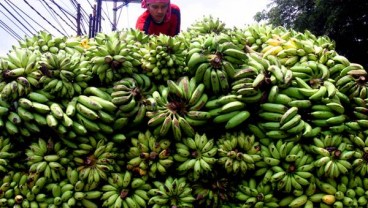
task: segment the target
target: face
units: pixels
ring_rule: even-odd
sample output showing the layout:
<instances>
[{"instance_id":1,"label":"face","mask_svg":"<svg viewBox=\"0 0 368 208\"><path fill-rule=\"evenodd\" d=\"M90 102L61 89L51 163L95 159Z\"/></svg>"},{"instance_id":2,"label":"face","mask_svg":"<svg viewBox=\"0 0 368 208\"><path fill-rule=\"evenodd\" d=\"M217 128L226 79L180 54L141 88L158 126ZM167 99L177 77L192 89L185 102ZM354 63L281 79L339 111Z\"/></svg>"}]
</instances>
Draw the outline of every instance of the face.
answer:
<instances>
[{"instance_id":1,"label":"face","mask_svg":"<svg viewBox=\"0 0 368 208\"><path fill-rule=\"evenodd\" d=\"M154 21L159 23L163 21L165 17L167 10L168 12L168 6L170 6L166 3L152 3L147 6L149 7L147 7L150 13L154 20Z\"/></svg>"}]
</instances>

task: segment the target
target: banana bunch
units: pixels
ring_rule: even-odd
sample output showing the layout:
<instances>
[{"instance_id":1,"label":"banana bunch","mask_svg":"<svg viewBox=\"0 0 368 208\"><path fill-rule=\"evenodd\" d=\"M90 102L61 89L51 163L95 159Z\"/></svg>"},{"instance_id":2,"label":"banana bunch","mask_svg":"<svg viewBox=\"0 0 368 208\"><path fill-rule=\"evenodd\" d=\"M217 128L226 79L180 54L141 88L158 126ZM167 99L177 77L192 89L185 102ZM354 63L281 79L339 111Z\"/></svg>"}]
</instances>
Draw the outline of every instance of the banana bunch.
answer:
<instances>
[{"instance_id":1,"label":"banana bunch","mask_svg":"<svg viewBox=\"0 0 368 208\"><path fill-rule=\"evenodd\" d=\"M164 182L158 181L153 181L154 188L150 189L148 192L149 197L148 205L152 205L152 207L189 207L187 208L194 207L192 203L196 200L192 195L192 189L186 181L185 177L178 178L174 178L170 176L170 177L166 178Z\"/></svg>"},{"instance_id":2,"label":"banana bunch","mask_svg":"<svg viewBox=\"0 0 368 208\"><path fill-rule=\"evenodd\" d=\"M249 25L241 30L245 39L246 39L247 43L247 47L254 51L261 52L263 49L264 45L268 39L272 38L272 34L278 33L273 31L273 27L271 25L263 24L251 24L253 25Z\"/></svg>"},{"instance_id":3,"label":"banana bunch","mask_svg":"<svg viewBox=\"0 0 368 208\"><path fill-rule=\"evenodd\" d=\"M66 179L56 183L47 183L44 189L47 194L46 198L47 197L46 201L48 204L48 206L59 207L86 207L97 208L98 206L99 199L102 195L102 191L96 190L83 190L84 184L79 181L75 184L72 184Z\"/></svg>"},{"instance_id":4,"label":"banana bunch","mask_svg":"<svg viewBox=\"0 0 368 208\"><path fill-rule=\"evenodd\" d=\"M99 140L91 136L87 137L82 137L78 138L80 141L77 149L72 150L73 160L78 171L79 175L79 180L83 181L87 187L92 187L87 189L91 190L98 185L103 181L107 181L112 172L116 171L120 171L120 167L116 161L121 159L121 155L118 153L118 149L114 142L109 142L103 139Z\"/></svg>"},{"instance_id":5,"label":"banana bunch","mask_svg":"<svg viewBox=\"0 0 368 208\"><path fill-rule=\"evenodd\" d=\"M368 182L366 178L355 174L354 172L350 172L349 174L341 177L340 180L335 181L331 181L330 184L335 188L334 190L335 202L332 204L336 207L360 207L368 205L367 201L367 197L365 193L368 187Z\"/></svg>"},{"instance_id":6,"label":"banana bunch","mask_svg":"<svg viewBox=\"0 0 368 208\"><path fill-rule=\"evenodd\" d=\"M52 96L40 90L30 92L26 97L21 97L10 106L11 111L8 111L7 118L9 118L5 122L5 128L9 134L14 135L20 135L26 137L30 137L34 134L37 134L41 132L40 127L44 127L48 126L47 117L53 117L50 107L50 99ZM49 133L47 129L43 132Z\"/></svg>"},{"instance_id":7,"label":"banana bunch","mask_svg":"<svg viewBox=\"0 0 368 208\"><path fill-rule=\"evenodd\" d=\"M14 143L12 143L8 137L0 137L0 172L5 173L6 173L12 169L14 168L13 164L14 163L9 161L14 161L16 157L21 153L16 151L14 147Z\"/></svg>"},{"instance_id":8,"label":"banana bunch","mask_svg":"<svg viewBox=\"0 0 368 208\"><path fill-rule=\"evenodd\" d=\"M362 65L354 63L350 63L349 65L344 68L340 71L339 77L336 78L336 82L335 84L337 89L342 93L348 95L349 99L352 99L356 97L359 97L366 100L367 96L366 79L368 75L367 71L364 69Z\"/></svg>"},{"instance_id":9,"label":"banana bunch","mask_svg":"<svg viewBox=\"0 0 368 208\"><path fill-rule=\"evenodd\" d=\"M34 52L27 49L20 48L9 52L4 58L0 60L0 70L1 74L0 79L0 98L4 100L11 100L13 101L27 94L31 91L38 85L38 76L37 69L39 62L40 57L40 53Z\"/></svg>"},{"instance_id":10,"label":"banana bunch","mask_svg":"<svg viewBox=\"0 0 368 208\"><path fill-rule=\"evenodd\" d=\"M322 190L318 189L320 188L315 180L314 180L304 189L306 190L294 190L292 194L286 196L280 199L278 203L280 207L295 207L293 208L302 207L308 208L319 207L331 207L331 206L336 200L335 195L330 193L332 193L334 188L331 184L327 183L324 184ZM331 188L331 190L328 189Z\"/></svg>"},{"instance_id":11,"label":"banana bunch","mask_svg":"<svg viewBox=\"0 0 368 208\"><path fill-rule=\"evenodd\" d=\"M27 183L30 178L28 174L18 171L11 171L3 176L1 185L0 190L0 207L18 207L16 206L26 207L31 205L40 205L45 197L43 193L37 193L36 189L29 188ZM44 180L35 180L35 184L37 183L36 187L42 188L46 181Z\"/></svg>"},{"instance_id":12,"label":"banana bunch","mask_svg":"<svg viewBox=\"0 0 368 208\"><path fill-rule=\"evenodd\" d=\"M225 169L227 173L239 174L241 175L246 174L255 169L255 163L262 160L259 141L258 143L254 135L247 135L243 132L238 132L230 133L226 133L220 137L217 141L218 151L218 163Z\"/></svg>"},{"instance_id":13,"label":"banana bunch","mask_svg":"<svg viewBox=\"0 0 368 208\"><path fill-rule=\"evenodd\" d=\"M133 73L130 77L126 77L113 83L111 95L111 101L118 109L116 113L116 118L122 120L126 120L125 124L132 127L136 127L142 123L146 115L147 109L154 108L154 103L151 103L148 99L151 95L153 91L157 90L156 84L152 82L150 77L144 74ZM119 126L119 128L123 128L127 126Z\"/></svg>"},{"instance_id":14,"label":"banana bunch","mask_svg":"<svg viewBox=\"0 0 368 208\"><path fill-rule=\"evenodd\" d=\"M140 132L137 136L137 138L131 138L132 145L129 149L126 154L127 162L127 169L142 176L148 176L151 178L155 178L159 175L166 175L173 163L173 158L170 154L170 149L169 149L171 142L166 139L162 139L158 140L157 137L153 136L151 132L148 130L145 132Z\"/></svg>"},{"instance_id":15,"label":"banana bunch","mask_svg":"<svg viewBox=\"0 0 368 208\"><path fill-rule=\"evenodd\" d=\"M108 180L108 184L102 185L101 189L103 193L101 197L102 207L139 207L137 208L143 207L147 207L147 203L149 199L148 190L151 190L151 185L145 182L145 180L140 177L135 177L129 170L124 172L120 172L112 173Z\"/></svg>"},{"instance_id":16,"label":"banana bunch","mask_svg":"<svg viewBox=\"0 0 368 208\"><path fill-rule=\"evenodd\" d=\"M185 42L181 40L179 36L171 37L166 35L160 34L161 35L151 37L150 42L141 47L139 52L142 57L142 63L141 67L144 73L159 83L163 81L171 80L175 80L184 75L187 74L188 68L185 61L186 55L186 51Z\"/></svg>"},{"instance_id":17,"label":"banana bunch","mask_svg":"<svg viewBox=\"0 0 368 208\"><path fill-rule=\"evenodd\" d=\"M194 202L194 207L212 207L216 208L223 207L224 204L228 204L230 202L234 199L234 188L236 185L232 183L228 176L224 175L218 174L218 172L214 172L206 176L208 177L204 177L197 181L193 183L192 188L193 189L192 193L196 200Z\"/></svg>"},{"instance_id":18,"label":"banana bunch","mask_svg":"<svg viewBox=\"0 0 368 208\"><path fill-rule=\"evenodd\" d=\"M43 30L44 31L40 31L32 36L29 36L22 40L18 41L19 45L17 46L13 46L13 49L20 48L26 48L30 50L35 52L38 51L42 53L48 53L48 52L56 54L60 51L65 51L72 54L78 52L78 53L82 53L83 52L83 48L81 44L80 40L71 40L74 39L81 39L84 37L73 38L65 36L59 36L55 37L50 33L47 32Z\"/></svg>"},{"instance_id":19,"label":"banana bunch","mask_svg":"<svg viewBox=\"0 0 368 208\"><path fill-rule=\"evenodd\" d=\"M257 124L260 128L264 130L264 133L268 138L277 140L280 139L286 139L296 141L300 140L300 138L304 136L308 136L312 130L312 128L310 124L304 120L302 116L299 112L299 107L291 107L287 106L286 100L278 102L280 98L276 98L283 95L284 95L288 98L291 98L283 94L279 93L275 99L270 98L275 101L271 102L260 103L260 110L258 114L260 120ZM268 95L272 95L271 93ZM270 100L269 96L268 100Z\"/></svg>"},{"instance_id":20,"label":"banana bunch","mask_svg":"<svg viewBox=\"0 0 368 208\"><path fill-rule=\"evenodd\" d=\"M208 98L207 94L204 91L204 84L196 84L194 78L189 80L188 76L184 76L175 82L171 80L167 81L167 86L160 85L158 90L153 92L152 95L153 101L150 103L155 103L156 108L147 111L146 115L149 119L148 122L148 126L154 128L153 134L160 136L167 135L171 128L174 138L179 141L181 137L185 135L190 137L194 136L195 132L194 127L206 125L210 118L209 112L203 110Z\"/></svg>"},{"instance_id":21,"label":"banana bunch","mask_svg":"<svg viewBox=\"0 0 368 208\"><path fill-rule=\"evenodd\" d=\"M351 118L349 120L345 121L345 125L346 129L349 133L356 134L357 131L360 131L367 126L368 122L365 121L368 119L368 117L366 117L367 104L366 103L367 99L364 99L360 97L355 97L351 100L350 104L352 112Z\"/></svg>"},{"instance_id":22,"label":"banana bunch","mask_svg":"<svg viewBox=\"0 0 368 208\"><path fill-rule=\"evenodd\" d=\"M176 147L176 152L173 157L178 164L176 169L179 174L189 174L189 176L193 181L197 181L202 176L209 172L213 171L213 167L217 160L215 156L217 153L218 149L215 143L214 139L208 139L206 134L199 135L201 134L196 133L194 138L188 137L182 139L182 142L175 143Z\"/></svg>"},{"instance_id":23,"label":"banana bunch","mask_svg":"<svg viewBox=\"0 0 368 208\"><path fill-rule=\"evenodd\" d=\"M211 116L213 122L217 124L224 125L225 129L232 129L241 126L250 117L250 113L247 109L245 103L239 100L239 96L232 94L229 94L217 97L208 101L205 106Z\"/></svg>"},{"instance_id":24,"label":"banana bunch","mask_svg":"<svg viewBox=\"0 0 368 208\"><path fill-rule=\"evenodd\" d=\"M355 156L356 151L351 148L351 146L344 142L343 135L339 134L334 134L331 132L325 131L318 137L313 138L313 144L308 148L312 153L316 154L316 158L313 163L316 168L318 177L335 178L348 174L352 167L352 161Z\"/></svg>"},{"instance_id":25,"label":"banana bunch","mask_svg":"<svg viewBox=\"0 0 368 208\"><path fill-rule=\"evenodd\" d=\"M126 75L132 74L133 72L137 72L138 68L134 67L132 60L135 58L130 55L131 49L127 47L128 44L122 39L120 38L122 31L114 31L108 34L100 33L99 32L89 44L90 46L86 51L85 55L89 61L89 67L93 75L95 75L99 82L105 84L110 84L122 78Z\"/></svg>"},{"instance_id":26,"label":"banana bunch","mask_svg":"<svg viewBox=\"0 0 368 208\"><path fill-rule=\"evenodd\" d=\"M261 145L261 153L263 157L263 161L256 162L256 166L259 167L255 174L257 176L263 174L262 182L266 184L270 183L274 189L288 193L290 193L294 190L302 190L309 185L314 177L312 170L314 169L313 162L314 158L310 155L305 152L301 145L295 142L285 142L281 140L276 141L267 146Z\"/></svg>"},{"instance_id":27,"label":"banana bunch","mask_svg":"<svg viewBox=\"0 0 368 208\"><path fill-rule=\"evenodd\" d=\"M60 125L63 125L66 130L71 129L77 135L86 135L89 133L110 135L114 133L114 130L112 126L115 121L115 115L117 107L111 102L108 100L111 100L109 94L106 94L107 99L103 96L104 94L97 94L104 91L92 88L87 90L98 92L95 94L90 93L89 95L82 94L78 96L74 97L70 100L65 102L64 106L65 110L63 109L65 113L60 118ZM61 132L63 135L70 134L67 130L66 132ZM71 136L65 136L68 138Z\"/></svg>"},{"instance_id":28,"label":"banana bunch","mask_svg":"<svg viewBox=\"0 0 368 208\"><path fill-rule=\"evenodd\" d=\"M197 83L204 83L207 90L208 91L215 95L225 94L229 92L230 90L231 81L239 65L244 64L247 58L246 54L241 48L233 43L230 36L225 34L219 35L209 35L195 39L189 46L187 58L187 65L189 69L189 73L195 77Z\"/></svg>"},{"instance_id":29,"label":"banana bunch","mask_svg":"<svg viewBox=\"0 0 368 208\"><path fill-rule=\"evenodd\" d=\"M235 197L239 202L239 207L274 207L279 207L278 203L278 199L273 193L271 185L268 184L264 184L258 181L254 178L250 178L249 180L242 180L237 186L238 188L236 192Z\"/></svg>"},{"instance_id":30,"label":"banana bunch","mask_svg":"<svg viewBox=\"0 0 368 208\"><path fill-rule=\"evenodd\" d=\"M335 133L343 133L346 129L347 117L345 113L345 108L341 103L339 100L334 100L330 99L324 104L314 104L310 109L310 122L315 126L317 126L332 132ZM354 127L354 124L349 126ZM355 126L359 127L359 125Z\"/></svg>"},{"instance_id":31,"label":"banana bunch","mask_svg":"<svg viewBox=\"0 0 368 208\"><path fill-rule=\"evenodd\" d=\"M37 140L31 143L29 147L24 151L27 157L26 162L29 167L29 173L36 173L43 176L47 179L55 182L58 181L66 175L66 168L70 161L67 148L63 146L62 142L56 142L51 139L46 140L42 138L38 138Z\"/></svg>"},{"instance_id":32,"label":"banana bunch","mask_svg":"<svg viewBox=\"0 0 368 208\"><path fill-rule=\"evenodd\" d=\"M128 29L123 29L120 35L120 39L125 41L126 43L127 48L131 50L129 54L131 56L127 56L127 60L128 60L132 63L134 67L138 67L138 68L142 66L142 55L140 52L141 48L144 48L144 45L148 43L150 39L150 36L146 34L142 31L134 28L126 28Z\"/></svg>"},{"instance_id":33,"label":"banana bunch","mask_svg":"<svg viewBox=\"0 0 368 208\"><path fill-rule=\"evenodd\" d=\"M88 85L88 81L92 79L92 75L89 68L85 65L88 63L83 62L83 57L79 54L74 54L72 55L64 52L60 52L56 54L46 53L41 56L40 65L40 69L42 75L39 80L41 87L40 87L43 91L48 92L58 97L63 98L71 98L75 96L75 94L81 94Z\"/></svg>"},{"instance_id":34,"label":"banana bunch","mask_svg":"<svg viewBox=\"0 0 368 208\"><path fill-rule=\"evenodd\" d=\"M349 145L353 145L353 147L355 151L353 160L351 163L351 168L355 174L357 174L363 177L367 174L368 168L365 157L366 157L367 152L366 147L368 143L366 136L362 133L358 132L360 133L353 134L349 134L349 136L348 137L344 137L344 141L342 142L346 142Z\"/></svg>"},{"instance_id":35,"label":"banana bunch","mask_svg":"<svg viewBox=\"0 0 368 208\"><path fill-rule=\"evenodd\" d=\"M262 88L270 83L268 78L266 77L264 72L259 72L253 68L248 67L250 68L246 68L238 70L235 72L234 77L230 87L231 93L229 94L237 96L237 99L245 103L257 103L261 101L264 97L265 96L262 90L261 91Z\"/></svg>"},{"instance_id":36,"label":"banana bunch","mask_svg":"<svg viewBox=\"0 0 368 208\"><path fill-rule=\"evenodd\" d=\"M182 32L187 33L192 37L200 36L202 35L215 33L213 34L220 34L224 33L228 30L230 29L226 28L226 24L223 22L218 18L216 18L211 15L204 15L201 19L197 20L188 27L189 28L185 31Z\"/></svg>"}]
</instances>

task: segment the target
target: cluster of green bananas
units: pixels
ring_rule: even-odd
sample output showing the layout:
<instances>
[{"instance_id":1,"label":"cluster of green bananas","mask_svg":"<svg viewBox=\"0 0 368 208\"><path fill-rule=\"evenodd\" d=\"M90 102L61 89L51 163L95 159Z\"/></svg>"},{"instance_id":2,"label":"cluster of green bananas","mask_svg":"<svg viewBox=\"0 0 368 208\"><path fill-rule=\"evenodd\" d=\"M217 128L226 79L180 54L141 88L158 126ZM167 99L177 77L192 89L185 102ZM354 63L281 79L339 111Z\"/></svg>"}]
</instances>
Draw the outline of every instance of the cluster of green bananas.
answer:
<instances>
[{"instance_id":1,"label":"cluster of green bananas","mask_svg":"<svg viewBox=\"0 0 368 208\"><path fill-rule=\"evenodd\" d=\"M227 27L226 29L226 24L219 19L211 15L204 15L201 19L197 20L188 27L188 29L182 33L188 33L189 37L194 37L202 35L214 33L214 34L218 34L225 33L228 29Z\"/></svg>"},{"instance_id":2,"label":"cluster of green bananas","mask_svg":"<svg viewBox=\"0 0 368 208\"><path fill-rule=\"evenodd\" d=\"M2 180L2 184L0 188L0 207L15 207L20 205L26 207L32 205L37 207L41 204L48 205L44 202L45 194L37 192L37 190L42 188L45 184L46 181L44 177L40 180L35 180L33 184L31 185L28 184L28 180L30 179L29 174L18 171L11 171L4 175ZM36 187L38 188L31 188Z\"/></svg>"},{"instance_id":3,"label":"cluster of green bananas","mask_svg":"<svg viewBox=\"0 0 368 208\"><path fill-rule=\"evenodd\" d=\"M278 200L274 194L272 190L272 186L269 184L265 184L256 180L255 178L251 178L248 180L242 180L237 186L238 188L235 197L239 202L240 207L279 207Z\"/></svg>"},{"instance_id":4,"label":"cluster of green bananas","mask_svg":"<svg viewBox=\"0 0 368 208\"><path fill-rule=\"evenodd\" d=\"M352 116L351 114L352 118L346 122L345 123L346 130L350 133L356 134L355 133L355 132L360 131L367 126L368 122L367 121L368 117L366 117L366 112L365 114L367 107L367 99L364 99L360 97L354 97L352 100L351 104Z\"/></svg>"},{"instance_id":5,"label":"cluster of green bananas","mask_svg":"<svg viewBox=\"0 0 368 208\"><path fill-rule=\"evenodd\" d=\"M39 80L39 84L41 85L41 89L44 91L61 98L72 98L73 96L81 94L86 87L88 86L88 82L92 79L92 74L87 66L88 62L83 62L83 56L79 54L69 54L65 52L59 52L55 54L49 53L42 54L41 58L39 62L40 67L39 69L42 75Z\"/></svg>"},{"instance_id":6,"label":"cluster of green bananas","mask_svg":"<svg viewBox=\"0 0 368 208\"><path fill-rule=\"evenodd\" d=\"M152 93L152 102L156 107L153 109L147 111L146 116L149 118L148 123L148 127L154 127L154 135L164 136L167 135L171 128L173 136L176 140L180 140L184 135L192 137L195 133L194 127L206 125L210 117L209 112L203 110L208 98L208 97L202 84L197 85L194 78L189 80L188 76L184 76L175 82L172 80L167 80L167 87L162 85L158 87L158 90Z\"/></svg>"},{"instance_id":7,"label":"cluster of green bananas","mask_svg":"<svg viewBox=\"0 0 368 208\"><path fill-rule=\"evenodd\" d=\"M0 172L5 173L6 173L12 169L12 163L9 161L14 161L14 159L21 153L19 152L17 153L14 147L14 145L10 140L10 138L1 136L3 137L0 137Z\"/></svg>"},{"instance_id":8,"label":"cluster of green bananas","mask_svg":"<svg viewBox=\"0 0 368 208\"><path fill-rule=\"evenodd\" d=\"M277 140L280 139L287 140L292 140L297 141L303 136L308 136L308 131L311 128L307 128L308 123L304 121L302 117L299 113L299 108L295 107L290 107L284 104L276 102L266 102L260 104L260 110L258 114L260 118L258 125L265 131L265 135L269 138ZM277 96L284 95L280 93Z\"/></svg>"},{"instance_id":9,"label":"cluster of green bananas","mask_svg":"<svg viewBox=\"0 0 368 208\"><path fill-rule=\"evenodd\" d=\"M206 173L213 171L213 167L217 161L216 156L218 149L215 143L214 139L208 139L205 133L201 135L197 133L194 138L188 137L182 139L182 142L175 143L176 147L176 152L173 157L178 164L176 170L181 174L188 174L191 179L195 181L202 177Z\"/></svg>"},{"instance_id":10,"label":"cluster of green bananas","mask_svg":"<svg viewBox=\"0 0 368 208\"><path fill-rule=\"evenodd\" d=\"M175 80L187 73L188 69L185 60L186 56L186 52L185 41L181 40L180 36L171 37L169 36L160 34L160 35L151 37L149 43L145 44L141 47L139 52L142 57L142 63L141 67L144 73L153 79L158 83L169 80Z\"/></svg>"},{"instance_id":11,"label":"cluster of green bananas","mask_svg":"<svg viewBox=\"0 0 368 208\"><path fill-rule=\"evenodd\" d=\"M236 33L241 33L241 35L237 35L246 40L246 47L250 50L260 52L263 48L266 42L266 41L270 39L274 33L280 33L285 32L285 30L279 31L278 30L278 29L266 24L253 24L249 25L245 28L239 29L239 32Z\"/></svg>"},{"instance_id":12,"label":"cluster of green bananas","mask_svg":"<svg viewBox=\"0 0 368 208\"><path fill-rule=\"evenodd\" d=\"M343 175L348 174L352 167L351 163L355 154L355 150L352 149L351 146L344 142L343 136L339 134L334 134L330 132L324 131L321 136L313 138L313 144L309 147L312 152L317 155L313 165L317 168L317 177L337 178Z\"/></svg>"},{"instance_id":13,"label":"cluster of green bananas","mask_svg":"<svg viewBox=\"0 0 368 208\"><path fill-rule=\"evenodd\" d=\"M367 139L365 135L361 133L358 133L354 134L350 134L348 138L344 136L344 142L345 142L349 145L353 145L353 147L355 151L354 155L354 159L351 163L351 169L356 173L363 177L368 173L368 167L366 162L367 156L367 152L366 147L368 143Z\"/></svg>"},{"instance_id":14,"label":"cluster of green bananas","mask_svg":"<svg viewBox=\"0 0 368 208\"><path fill-rule=\"evenodd\" d=\"M336 79L336 83L335 84L341 93L348 95L351 99L356 97L358 98L359 97L366 100L367 96L366 79L368 75L366 71L363 67L362 65L355 63L350 63L349 65L344 68L342 68L339 75Z\"/></svg>"},{"instance_id":15,"label":"cluster of green bananas","mask_svg":"<svg viewBox=\"0 0 368 208\"><path fill-rule=\"evenodd\" d=\"M145 74L141 74L133 73L131 77L126 77L113 83L111 95L111 102L118 108L115 118L125 121L125 125L132 127L136 127L142 123L144 118L145 118L147 109L153 108L151 103L147 98L151 97L153 91L157 90L157 86L152 82L150 77ZM123 128L127 126L119 126L119 128Z\"/></svg>"},{"instance_id":16,"label":"cluster of green bananas","mask_svg":"<svg viewBox=\"0 0 368 208\"><path fill-rule=\"evenodd\" d=\"M29 147L24 151L27 157L26 162L29 167L29 172L39 174L37 175L43 176L49 180L54 181L58 181L65 176L66 172L66 168L70 161L69 156L69 152L66 147L65 148L61 142L56 142L51 139L45 140L41 138L37 138L39 139L31 143Z\"/></svg>"},{"instance_id":17,"label":"cluster of green bananas","mask_svg":"<svg viewBox=\"0 0 368 208\"><path fill-rule=\"evenodd\" d=\"M43 189L46 193L46 201L49 207L60 207L58 206L67 207L85 207L98 208L98 201L102 194L102 191L96 190L84 190L84 185L81 181L77 181L77 182L73 184L67 179L66 179L56 183L47 183Z\"/></svg>"},{"instance_id":18,"label":"cluster of green bananas","mask_svg":"<svg viewBox=\"0 0 368 208\"><path fill-rule=\"evenodd\" d=\"M225 169L227 173L232 174L230 173L243 175L248 173L256 168L255 163L262 159L259 142L257 142L254 135L247 135L242 132L235 132L233 133L227 133L223 135L219 138L217 142L218 150L218 163Z\"/></svg>"},{"instance_id":19,"label":"cluster of green bananas","mask_svg":"<svg viewBox=\"0 0 368 208\"><path fill-rule=\"evenodd\" d=\"M187 183L185 177L178 178L174 178L170 176L164 182L158 181L153 181L154 188L153 188L147 192L151 197L149 198L148 205L154 205L151 207L158 207L156 208L165 207L194 207L193 203L195 199L192 195L192 188L190 188L190 184Z\"/></svg>"},{"instance_id":20,"label":"cluster of green bananas","mask_svg":"<svg viewBox=\"0 0 368 208\"><path fill-rule=\"evenodd\" d=\"M211 116L213 122L216 124L224 125L225 129L232 129L237 127L241 127L244 122L247 121L250 116L250 112L246 109L246 105L244 102L240 101L239 96L232 94L229 94L217 97L208 101L205 106Z\"/></svg>"},{"instance_id":21,"label":"cluster of green bananas","mask_svg":"<svg viewBox=\"0 0 368 208\"><path fill-rule=\"evenodd\" d=\"M58 52L63 50L69 53L73 53L77 52L81 53L85 50L84 49L83 45L81 44L81 40L86 37L81 36L72 38L64 36L62 36L54 37L52 34L45 31L39 31L39 32L32 36L25 37L23 40L18 41L19 45L18 46L14 45L13 48L15 50L18 48L27 48L31 50L32 51L38 51L42 53L46 53L48 52L57 54Z\"/></svg>"},{"instance_id":22,"label":"cluster of green bananas","mask_svg":"<svg viewBox=\"0 0 368 208\"><path fill-rule=\"evenodd\" d=\"M230 90L230 83L239 65L244 64L247 58L247 56L243 49L232 43L231 36L224 34L201 36L192 41L188 50L187 63L189 69L189 73L192 73L197 83L204 83L207 91L215 95L224 94L228 93Z\"/></svg>"},{"instance_id":23,"label":"cluster of green bananas","mask_svg":"<svg viewBox=\"0 0 368 208\"><path fill-rule=\"evenodd\" d=\"M10 135L17 135L21 138L22 137L29 137L33 134L36 134L41 132L39 125L47 126L46 118L46 114L50 112L50 106L44 103L48 101L48 98L44 95L35 91L29 93L26 97L19 98L18 101L14 102L10 105L9 103L2 102L1 113L1 126L5 127L6 132ZM43 102L37 102L41 100Z\"/></svg>"},{"instance_id":24,"label":"cluster of green bananas","mask_svg":"<svg viewBox=\"0 0 368 208\"><path fill-rule=\"evenodd\" d=\"M140 177L136 177L129 171L123 171L121 172L112 173L108 180L108 184L102 185L101 189L103 193L100 199L101 199L102 203L102 207L146 207L149 199L148 192L151 188L151 185L147 183L144 179Z\"/></svg>"},{"instance_id":25,"label":"cluster of green bananas","mask_svg":"<svg viewBox=\"0 0 368 208\"><path fill-rule=\"evenodd\" d=\"M102 181L107 181L112 172L121 171L120 165L123 165L116 161L123 159L122 158L122 155L118 153L118 148L114 142L110 142L102 139L99 140L91 136L87 137L82 137L78 138L80 141L77 149L72 150L73 160L78 171L80 180L85 182L86 186L91 186L87 189L92 189L102 183Z\"/></svg>"},{"instance_id":26,"label":"cluster of green bananas","mask_svg":"<svg viewBox=\"0 0 368 208\"><path fill-rule=\"evenodd\" d=\"M314 177L312 171L314 168L313 162L314 158L310 155L305 152L301 145L294 142L285 142L281 140L276 141L278 142L272 142L267 146L261 145L261 153L263 157L263 160L255 163L258 168L254 174L258 176L263 175L262 182L266 184L269 183L273 186L272 187L279 191L283 191L287 193L291 193L295 190L302 190L309 185Z\"/></svg>"},{"instance_id":27,"label":"cluster of green bananas","mask_svg":"<svg viewBox=\"0 0 368 208\"><path fill-rule=\"evenodd\" d=\"M111 96L107 93L100 89L96 88L87 88L88 92L78 96L74 97L69 101L64 104L63 108L65 112L63 117L61 119L60 125L64 125L67 131L62 133L67 138L74 138L78 136L78 135L83 136L87 135L91 132L101 138L103 138L114 133L113 125L115 121L115 115L117 107L111 102ZM71 117L70 122L65 122L66 116Z\"/></svg>"},{"instance_id":28,"label":"cluster of green bananas","mask_svg":"<svg viewBox=\"0 0 368 208\"><path fill-rule=\"evenodd\" d=\"M332 40L325 36L316 37L307 30L303 33L292 30L288 30L279 27L271 33L267 33L269 38L263 38L264 41L258 41L265 44L260 47L256 47L257 50L262 53L266 56L271 55L277 56L282 64L286 66L291 67L299 62L302 63L308 61L318 61L319 63L328 65L330 67L335 63L330 60L336 53L333 49L335 44ZM254 29L261 28L263 28L258 26Z\"/></svg>"},{"instance_id":29,"label":"cluster of green bananas","mask_svg":"<svg viewBox=\"0 0 368 208\"><path fill-rule=\"evenodd\" d=\"M199 180L193 183L192 187L193 191L192 192L196 200L194 203L194 207L222 207L232 201L234 197L234 190L235 184L231 183L232 180L229 179L229 176L218 174L218 172L214 172L210 174L207 174L207 177L200 178Z\"/></svg>"},{"instance_id":30,"label":"cluster of green bananas","mask_svg":"<svg viewBox=\"0 0 368 208\"><path fill-rule=\"evenodd\" d=\"M94 37L93 41L89 43L90 47L86 50L85 55L89 58L88 68L92 71L93 75L97 76L99 82L105 84L109 84L122 78L126 75L135 72L138 70L133 63L135 59L131 54L132 50L126 46L128 45L121 37L123 31L115 31L109 34L99 33Z\"/></svg>"},{"instance_id":31,"label":"cluster of green bananas","mask_svg":"<svg viewBox=\"0 0 368 208\"><path fill-rule=\"evenodd\" d=\"M170 154L170 149L169 149L171 142L166 139L162 139L158 140L157 137L153 136L151 132L148 130L145 132L140 132L137 136L137 138L131 138L132 145L126 154L127 162L127 169L142 176L148 176L151 178L155 178L159 175L166 175L173 164L173 158Z\"/></svg>"},{"instance_id":32,"label":"cluster of green bananas","mask_svg":"<svg viewBox=\"0 0 368 208\"><path fill-rule=\"evenodd\" d=\"M9 52L4 58L0 59L0 70L1 74L0 79L0 98L3 100L10 100L14 101L20 97L27 95L28 93L32 91L32 88L38 86L38 80L41 74L38 71L38 61L40 58L40 52L34 52L28 49L19 48Z\"/></svg>"}]
</instances>

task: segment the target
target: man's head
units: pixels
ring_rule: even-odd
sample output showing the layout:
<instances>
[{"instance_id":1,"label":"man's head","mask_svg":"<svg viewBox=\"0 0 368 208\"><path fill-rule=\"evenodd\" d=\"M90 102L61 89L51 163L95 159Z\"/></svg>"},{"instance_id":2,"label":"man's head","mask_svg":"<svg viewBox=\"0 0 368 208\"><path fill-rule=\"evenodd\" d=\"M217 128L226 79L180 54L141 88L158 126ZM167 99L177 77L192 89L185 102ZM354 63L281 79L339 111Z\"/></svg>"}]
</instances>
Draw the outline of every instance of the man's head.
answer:
<instances>
[{"instance_id":1,"label":"man's head","mask_svg":"<svg viewBox=\"0 0 368 208\"><path fill-rule=\"evenodd\" d=\"M155 22L160 23L164 21L166 16L166 20L168 17L167 15L170 7L170 0L143 0L142 3L142 7L147 9L149 11Z\"/></svg>"}]
</instances>

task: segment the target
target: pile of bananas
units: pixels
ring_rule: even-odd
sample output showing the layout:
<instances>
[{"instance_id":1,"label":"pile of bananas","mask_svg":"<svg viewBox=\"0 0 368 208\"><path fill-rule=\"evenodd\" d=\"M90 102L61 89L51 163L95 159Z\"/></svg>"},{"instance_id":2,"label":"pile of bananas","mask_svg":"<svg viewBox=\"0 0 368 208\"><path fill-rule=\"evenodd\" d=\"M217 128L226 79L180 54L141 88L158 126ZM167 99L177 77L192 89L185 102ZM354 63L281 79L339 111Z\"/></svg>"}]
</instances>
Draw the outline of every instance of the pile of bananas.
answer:
<instances>
[{"instance_id":1,"label":"pile of bananas","mask_svg":"<svg viewBox=\"0 0 368 208\"><path fill-rule=\"evenodd\" d=\"M99 33L93 38L82 37L55 37L44 31L21 41L0 59L0 207L115 207L225 207L276 207L311 208L368 207L368 117L367 72L361 64L351 62L335 50L335 42L325 36L316 36L308 31L300 32L285 28L259 24L248 25L243 28L228 28L222 21L211 16L206 16L175 37L147 35L135 29L116 31L109 34Z\"/></svg>"}]
</instances>

